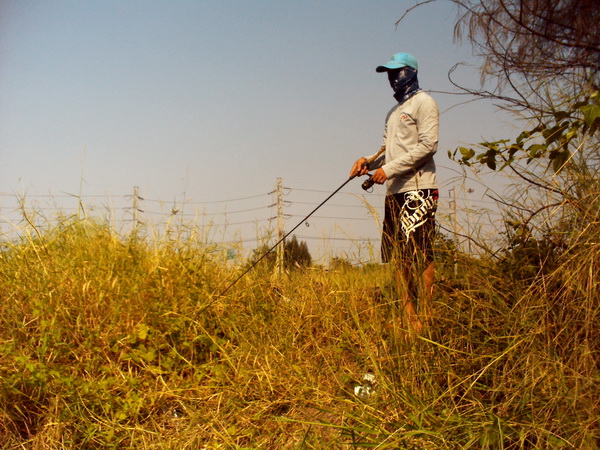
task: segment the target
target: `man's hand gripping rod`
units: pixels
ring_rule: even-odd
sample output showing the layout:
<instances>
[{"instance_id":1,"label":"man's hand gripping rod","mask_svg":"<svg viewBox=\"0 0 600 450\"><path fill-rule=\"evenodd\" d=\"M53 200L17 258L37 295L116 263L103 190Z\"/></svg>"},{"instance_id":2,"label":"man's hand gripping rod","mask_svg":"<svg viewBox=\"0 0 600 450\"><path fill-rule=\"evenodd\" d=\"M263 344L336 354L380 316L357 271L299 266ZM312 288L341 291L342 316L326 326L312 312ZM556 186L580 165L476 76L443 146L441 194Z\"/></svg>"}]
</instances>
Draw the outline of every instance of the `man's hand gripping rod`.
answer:
<instances>
[{"instance_id":1,"label":"man's hand gripping rod","mask_svg":"<svg viewBox=\"0 0 600 450\"><path fill-rule=\"evenodd\" d=\"M363 190L367 191L367 190L371 188L375 183L372 178L372 176L369 176L369 178L363 182L361 186ZM366 164L367 166L376 159L384 152L386 148L384 144L377 153L377 154L372 157L372 158L368 159Z\"/></svg>"},{"instance_id":2,"label":"man's hand gripping rod","mask_svg":"<svg viewBox=\"0 0 600 450\"><path fill-rule=\"evenodd\" d=\"M282 242L303 223L307 221L309 217L313 214L346 185L349 182L359 175L357 174L351 176L322 202L315 208L275 244L231 283L221 292L217 298L222 297L227 292L242 278ZM385 151L385 146L382 146L378 152L374 156L367 160L367 165L374 161L377 158ZM363 190L367 189L374 184L370 178L363 183ZM372 183L366 188L364 187L367 182ZM205 308L212 304L216 299L211 302Z\"/></svg>"}]
</instances>

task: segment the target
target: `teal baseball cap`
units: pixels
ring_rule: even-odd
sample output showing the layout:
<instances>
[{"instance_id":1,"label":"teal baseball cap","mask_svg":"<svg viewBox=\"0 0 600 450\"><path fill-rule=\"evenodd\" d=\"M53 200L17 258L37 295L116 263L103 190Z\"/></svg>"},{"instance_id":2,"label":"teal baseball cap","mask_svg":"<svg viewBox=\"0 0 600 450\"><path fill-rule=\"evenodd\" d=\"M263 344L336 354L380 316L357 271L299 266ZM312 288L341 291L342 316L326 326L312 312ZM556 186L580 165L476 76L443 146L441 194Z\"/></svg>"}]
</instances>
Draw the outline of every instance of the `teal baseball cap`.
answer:
<instances>
[{"instance_id":1,"label":"teal baseball cap","mask_svg":"<svg viewBox=\"0 0 600 450\"><path fill-rule=\"evenodd\" d=\"M385 72L389 70L397 69L408 66L418 71L418 65L417 61L415 57L408 53L395 53L391 58L385 65L378 66L376 69L376 72Z\"/></svg>"}]
</instances>

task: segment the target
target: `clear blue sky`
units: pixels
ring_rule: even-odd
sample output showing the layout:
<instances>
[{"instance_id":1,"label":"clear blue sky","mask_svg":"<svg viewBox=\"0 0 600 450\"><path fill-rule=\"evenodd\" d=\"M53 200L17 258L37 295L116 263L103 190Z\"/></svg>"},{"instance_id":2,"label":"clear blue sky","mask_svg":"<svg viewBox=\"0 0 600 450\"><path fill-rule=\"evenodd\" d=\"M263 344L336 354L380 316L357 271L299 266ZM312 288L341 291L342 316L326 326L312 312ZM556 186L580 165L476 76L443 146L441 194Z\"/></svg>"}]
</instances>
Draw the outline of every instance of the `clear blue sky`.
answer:
<instances>
[{"instance_id":1,"label":"clear blue sky","mask_svg":"<svg viewBox=\"0 0 600 450\"><path fill-rule=\"evenodd\" d=\"M414 2L385 0L229 1L80 0L30 1L0 0L0 193L118 195L129 193L136 184L145 198L185 199L201 203L251 196L273 190L277 176L289 187L332 191L346 179L352 161L379 148L384 117L394 102L386 78L373 70L397 51L408 51L419 59L421 88L437 91L452 91L446 73L457 61L474 63L469 46L453 43L454 8L444 0L415 9L396 29L395 22ZM460 105L466 98L433 93L442 110L438 165L457 168L446 157L448 150L486 138L505 138L510 127L492 105L480 103ZM459 80L476 87L479 78L475 70L459 70ZM358 180L344 191L361 194ZM440 178L449 180L456 174L441 168Z\"/></svg>"}]
</instances>

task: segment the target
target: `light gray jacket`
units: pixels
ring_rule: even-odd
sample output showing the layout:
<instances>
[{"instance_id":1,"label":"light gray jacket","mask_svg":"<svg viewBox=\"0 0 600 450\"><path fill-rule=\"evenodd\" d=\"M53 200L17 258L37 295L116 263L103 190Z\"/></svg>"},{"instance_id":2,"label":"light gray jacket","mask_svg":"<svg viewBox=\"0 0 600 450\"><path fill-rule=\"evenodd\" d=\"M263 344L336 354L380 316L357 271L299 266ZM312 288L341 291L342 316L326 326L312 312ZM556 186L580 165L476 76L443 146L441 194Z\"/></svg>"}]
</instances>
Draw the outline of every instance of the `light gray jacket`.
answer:
<instances>
[{"instance_id":1,"label":"light gray jacket","mask_svg":"<svg viewBox=\"0 0 600 450\"><path fill-rule=\"evenodd\" d=\"M401 193L408 191L422 189L437 189L436 167L433 156L437 152L439 121L439 109L434 99L426 93L421 91L403 103L393 107L387 115L383 140L386 149L384 153L369 165L369 169L373 170L382 167L388 179L387 184L387 195Z\"/></svg>"}]
</instances>

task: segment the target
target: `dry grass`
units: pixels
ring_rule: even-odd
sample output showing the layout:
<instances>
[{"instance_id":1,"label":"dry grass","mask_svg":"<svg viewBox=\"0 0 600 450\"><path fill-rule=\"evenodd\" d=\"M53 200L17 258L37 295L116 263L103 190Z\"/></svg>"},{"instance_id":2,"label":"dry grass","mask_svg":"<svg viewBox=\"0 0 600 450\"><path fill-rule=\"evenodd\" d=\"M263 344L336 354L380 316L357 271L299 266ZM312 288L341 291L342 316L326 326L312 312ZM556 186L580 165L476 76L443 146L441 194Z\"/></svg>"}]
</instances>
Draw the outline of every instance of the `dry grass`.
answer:
<instances>
[{"instance_id":1,"label":"dry grass","mask_svg":"<svg viewBox=\"0 0 600 450\"><path fill-rule=\"evenodd\" d=\"M409 335L401 329L394 297L386 290L388 274L382 266L328 272L321 269L294 272L279 281L272 281L270 274L259 266L227 293L225 298L216 297L235 274L213 258L211 249L192 239L150 243L119 238L108 227L90 222L66 221L51 231L4 246L0 254L0 440L8 448L134 448L138 449L259 448L347 448L351 447L400 448L598 448L599 280L600 245L591 238L567 251L555 270L526 283L510 277L493 262L473 259L462 261L460 280L452 280L452 268L446 270L444 255L440 256L441 281L434 299L427 307L428 324L422 336ZM377 393L365 401L354 396L354 388L366 371L376 375ZM373 295L372 286L383 287L383 295Z\"/></svg>"}]
</instances>

